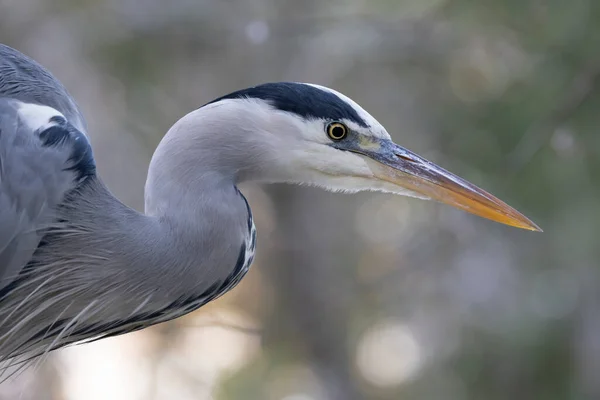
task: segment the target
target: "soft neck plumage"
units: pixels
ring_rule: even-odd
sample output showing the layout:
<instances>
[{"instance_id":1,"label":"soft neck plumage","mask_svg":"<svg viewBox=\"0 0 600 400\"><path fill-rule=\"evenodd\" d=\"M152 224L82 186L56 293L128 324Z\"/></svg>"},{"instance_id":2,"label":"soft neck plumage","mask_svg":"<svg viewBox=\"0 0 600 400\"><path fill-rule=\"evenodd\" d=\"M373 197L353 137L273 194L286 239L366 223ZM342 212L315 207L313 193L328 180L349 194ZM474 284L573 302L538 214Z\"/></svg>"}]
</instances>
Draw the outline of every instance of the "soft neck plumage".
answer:
<instances>
[{"instance_id":1,"label":"soft neck plumage","mask_svg":"<svg viewBox=\"0 0 600 400\"><path fill-rule=\"evenodd\" d=\"M35 264L52 266L48 291L78 291L78 304L63 304L66 319L92 304L101 304L101 308L96 308L82 316L79 326L91 326L97 321L110 321L117 326L149 313L200 299L207 293L228 283L239 261L242 247L248 237L248 212L247 203L235 186L235 176L215 167L226 154L213 151L201 153L187 146L187 151L172 152L167 139L154 155L146 186L147 214L142 214L126 206L113 196L98 178L91 178L69 196L58 217L65 222L65 227L48 238L48 245L41 247L36 256ZM69 280L71 276L85 277L93 286Z\"/></svg>"}]
</instances>

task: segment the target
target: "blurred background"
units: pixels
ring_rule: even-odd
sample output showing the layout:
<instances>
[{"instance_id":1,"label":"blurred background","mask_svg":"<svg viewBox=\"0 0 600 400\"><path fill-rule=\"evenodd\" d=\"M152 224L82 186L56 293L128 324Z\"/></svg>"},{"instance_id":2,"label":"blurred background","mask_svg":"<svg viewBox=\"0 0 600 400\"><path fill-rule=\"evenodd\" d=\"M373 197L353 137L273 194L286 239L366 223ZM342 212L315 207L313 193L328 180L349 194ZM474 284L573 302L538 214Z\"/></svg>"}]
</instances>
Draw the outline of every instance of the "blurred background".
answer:
<instances>
[{"instance_id":1,"label":"blurred background","mask_svg":"<svg viewBox=\"0 0 600 400\"><path fill-rule=\"evenodd\" d=\"M546 232L539 234L502 226L438 204L381 194L343 195L285 185L241 187L254 210L258 234L258 254L252 270L237 288L217 301L185 317L132 334L58 351L43 363L0 386L0 399L69 400L200 400L511 399L600 399L600 206L600 92L596 85L600 71L600 4L593 0L328 0L0 0L0 41L26 53L50 69L67 87L84 110L101 175L116 195L138 210L143 210L143 186L149 161L160 138L179 117L220 95L265 81L306 81L333 87L358 101L386 126L395 141L496 194L537 222Z\"/></svg>"}]
</instances>

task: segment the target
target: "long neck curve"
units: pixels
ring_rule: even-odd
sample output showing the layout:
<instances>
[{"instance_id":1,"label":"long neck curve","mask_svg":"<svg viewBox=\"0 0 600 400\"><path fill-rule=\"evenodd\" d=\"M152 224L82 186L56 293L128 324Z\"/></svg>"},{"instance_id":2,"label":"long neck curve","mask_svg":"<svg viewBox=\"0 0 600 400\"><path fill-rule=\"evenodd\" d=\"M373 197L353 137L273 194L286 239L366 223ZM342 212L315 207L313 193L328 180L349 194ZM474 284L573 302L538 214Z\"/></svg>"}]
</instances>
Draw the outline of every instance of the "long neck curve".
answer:
<instances>
[{"instance_id":1,"label":"long neck curve","mask_svg":"<svg viewBox=\"0 0 600 400\"><path fill-rule=\"evenodd\" d=\"M201 262L204 269L215 273L226 274L235 266L235 260L231 260L233 252L236 257L248 234L248 221L251 216L247 201L236 186L240 179L243 160L234 158L232 151L235 132L230 135L218 131L219 127L214 124L213 113L200 109L187 115L174 124L158 145L150 163L145 189L145 212L148 217L157 219L174 233L174 239L181 245L180 254ZM230 260L232 265L219 265L224 261Z\"/></svg>"},{"instance_id":2,"label":"long neck curve","mask_svg":"<svg viewBox=\"0 0 600 400\"><path fill-rule=\"evenodd\" d=\"M184 118L171 129L159 146L152 160L146 185L146 215L126 206L113 196L98 177L91 177L66 199L57 216L64 223L45 239L47 243L36 251L33 262L37 267L32 286L43 273L49 277L44 284L48 293L76 293L76 302L70 297L50 296L51 304L63 312L64 319L57 322L54 314L36 317L35 326L19 325L25 331L47 324L41 332L59 332L69 324L77 324L72 334L62 345L102 334L121 334L186 314L231 289L244 275L253 259L255 240L255 232L248 204L235 185L248 176L230 149L238 149L233 132L228 144L214 139L219 133L209 117L204 125L198 118L204 113L198 112L192 120ZM42 341L23 335L23 345L43 346L52 341L52 336ZM16 302L32 289L27 281L12 292ZM24 307L18 317L24 319L32 311Z\"/></svg>"},{"instance_id":3,"label":"long neck curve","mask_svg":"<svg viewBox=\"0 0 600 400\"><path fill-rule=\"evenodd\" d=\"M225 190L229 190L239 183L252 180L267 181L286 181L278 175L287 165L280 168L281 154L277 150L286 147L281 142L282 136L271 133L290 129L290 119L283 114L279 116L271 111L265 103L248 100L225 100L221 102L210 104L191 112L176 122L159 143L150 164L145 190L145 210L148 215L162 215L169 213L168 208L192 210L205 201L206 190L215 193Z\"/></svg>"},{"instance_id":4,"label":"long neck curve","mask_svg":"<svg viewBox=\"0 0 600 400\"><path fill-rule=\"evenodd\" d=\"M246 178L249 164L244 154L239 152L240 140L245 132L223 132L223 123L217 124L214 111L202 108L187 115L174 124L158 145L150 164L145 189L145 211L147 218L154 218L170 231L171 245L177 248L177 256L182 264L190 266L216 282L226 281L239 265L240 250L248 247L247 240L253 227L251 213L247 201L235 185Z\"/></svg>"},{"instance_id":5,"label":"long neck curve","mask_svg":"<svg viewBox=\"0 0 600 400\"><path fill-rule=\"evenodd\" d=\"M165 135L152 158L145 187L145 215L130 210L111 195L100 183L89 188L91 192L77 199L72 210L90 210L84 219L96 238L93 242L95 247L80 243L93 254L107 250L107 266L102 267L102 275L119 275L122 281L135 282L142 293L155 293L152 300L171 301L181 296L188 298L209 292L230 289L233 281L237 282L247 270L254 245L254 228L248 203L235 185L243 179L243 172L232 158L231 143L222 145L215 139L219 133L209 117L204 125L199 118L205 113L198 111L182 119ZM85 199L94 199L94 204L86 205L80 203ZM103 205L96 204L99 199L103 201ZM99 254L98 260L106 254Z\"/></svg>"}]
</instances>

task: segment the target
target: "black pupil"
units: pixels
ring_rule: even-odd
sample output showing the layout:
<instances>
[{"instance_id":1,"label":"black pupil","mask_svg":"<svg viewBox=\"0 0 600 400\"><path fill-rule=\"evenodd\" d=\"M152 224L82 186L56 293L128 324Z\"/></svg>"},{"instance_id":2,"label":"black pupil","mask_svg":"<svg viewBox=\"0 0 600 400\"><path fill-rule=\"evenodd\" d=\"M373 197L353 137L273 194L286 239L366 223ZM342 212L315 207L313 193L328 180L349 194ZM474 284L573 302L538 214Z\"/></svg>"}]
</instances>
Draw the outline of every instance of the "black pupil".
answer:
<instances>
[{"instance_id":1,"label":"black pupil","mask_svg":"<svg viewBox=\"0 0 600 400\"><path fill-rule=\"evenodd\" d=\"M334 126L336 127L333 127L331 132L333 137L336 138L340 138L344 136L345 134L345 130L344 128L339 126Z\"/></svg>"}]
</instances>

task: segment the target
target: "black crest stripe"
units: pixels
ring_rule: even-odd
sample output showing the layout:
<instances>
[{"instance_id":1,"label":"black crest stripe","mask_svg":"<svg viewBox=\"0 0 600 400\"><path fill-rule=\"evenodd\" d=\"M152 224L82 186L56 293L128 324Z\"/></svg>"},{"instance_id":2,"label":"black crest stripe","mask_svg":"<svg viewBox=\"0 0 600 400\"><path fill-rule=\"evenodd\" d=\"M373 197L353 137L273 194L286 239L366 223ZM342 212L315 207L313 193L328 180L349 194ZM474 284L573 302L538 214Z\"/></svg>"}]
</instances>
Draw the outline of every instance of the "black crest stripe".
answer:
<instances>
[{"instance_id":1,"label":"black crest stripe","mask_svg":"<svg viewBox=\"0 0 600 400\"><path fill-rule=\"evenodd\" d=\"M274 107L280 110L296 114L306 119L349 120L363 127L368 127L368 124L360 117L355 109L350 105L333 93L307 84L288 82L280 82L278 83L267 83L234 92L211 101L209 104L228 99L252 98L267 101Z\"/></svg>"}]
</instances>

